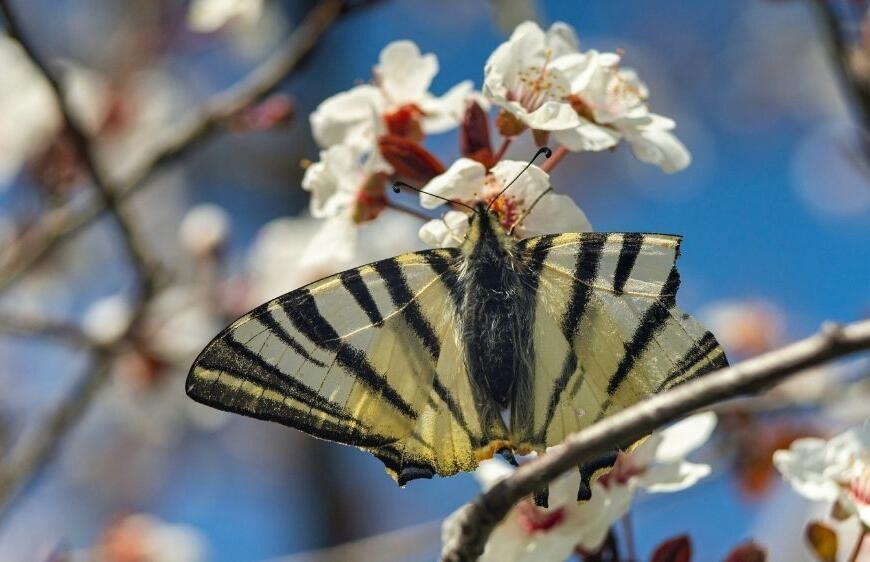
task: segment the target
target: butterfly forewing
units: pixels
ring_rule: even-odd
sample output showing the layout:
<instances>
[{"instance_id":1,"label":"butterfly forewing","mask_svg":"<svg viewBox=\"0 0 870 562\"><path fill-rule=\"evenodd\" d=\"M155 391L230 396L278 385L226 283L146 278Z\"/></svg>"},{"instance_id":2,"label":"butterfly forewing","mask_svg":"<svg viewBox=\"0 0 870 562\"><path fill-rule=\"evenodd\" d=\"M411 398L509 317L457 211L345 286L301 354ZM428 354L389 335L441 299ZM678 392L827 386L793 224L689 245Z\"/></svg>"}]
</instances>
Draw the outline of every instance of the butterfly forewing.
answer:
<instances>
[{"instance_id":1,"label":"butterfly forewing","mask_svg":"<svg viewBox=\"0 0 870 562\"><path fill-rule=\"evenodd\" d=\"M540 269L536 300L534 343L535 376L530 389L518 387L513 404L511 435L513 442L526 448L539 450L560 443L565 437L614 412L672 386L728 364L714 337L675 305L675 297L679 282L675 262L679 253L680 238L667 235L606 233L582 233L534 238L522 242L520 248L530 266ZM534 250L543 243L549 247L546 253Z\"/></svg>"},{"instance_id":2,"label":"butterfly forewing","mask_svg":"<svg viewBox=\"0 0 870 562\"><path fill-rule=\"evenodd\" d=\"M334 275L273 300L239 319L212 341L195 362L188 378L187 391L194 399L219 408L283 423L316 436L368 449L384 462L390 473L402 483L409 478L451 474L476 467L478 457L491 441L504 441L508 432L494 410L477 401L464 362L465 357L458 330L457 250L434 250L400 256Z\"/></svg>"}]
</instances>

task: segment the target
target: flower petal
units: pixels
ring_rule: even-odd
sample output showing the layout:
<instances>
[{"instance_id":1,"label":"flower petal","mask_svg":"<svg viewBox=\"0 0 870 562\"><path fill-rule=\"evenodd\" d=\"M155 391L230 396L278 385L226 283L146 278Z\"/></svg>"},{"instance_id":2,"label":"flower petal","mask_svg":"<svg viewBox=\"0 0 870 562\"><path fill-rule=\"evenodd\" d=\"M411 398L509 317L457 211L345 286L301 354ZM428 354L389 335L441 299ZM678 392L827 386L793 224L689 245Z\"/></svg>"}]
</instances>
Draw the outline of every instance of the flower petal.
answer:
<instances>
[{"instance_id":1,"label":"flower petal","mask_svg":"<svg viewBox=\"0 0 870 562\"><path fill-rule=\"evenodd\" d=\"M660 166L664 172L671 173L685 169L691 162L691 155L684 145L670 131L674 125L672 120L651 113L642 125L632 125L627 127L619 121L614 125L621 130L630 144L634 154L640 161Z\"/></svg>"},{"instance_id":2,"label":"flower petal","mask_svg":"<svg viewBox=\"0 0 870 562\"><path fill-rule=\"evenodd\" d=\"M421 55L419 48L414 42L405 40L391 42L380 52L380 62L375 68L375 73L379 84L392 104L412 103L421 100L427 92L432 80L437 73L439 68L437 57L433 54Z\"/></svg>"},{"instance_id":3,"label":"flower petal","mask_svg":"<svg viewBox=\"0 0 870 562\"><path fill-rule=\"evenodd\" d=\"M717 424L717 415L713 412L703 412L686 418L666 428L660 432L661 440L656 448L655 455L655 461L662 463L681 461L690 452L700 447L709 440Z\"/></svg>"},{"instance_id":4,"label":"flower petal","mask_svg":"<svg viewBox=\"0 0 870 562\"><path fill-rule=\"evenodd\" d=\"M599 126L583 118L577 127L570 129L555 131L552 133L555 140L571 151L601 151L616 146L621 137L620 133L612 128Z\"/></svg>"},{"instance_id":5,"label":"flower petal","mask_svg":"<svg viewBox=\"0 0 870 562\"><path fill-rule=\"evenodd\" d=\"M330 97L323 101L310 116L312 134L320 147L325 148L338 144L345 144L360 151L371 150L374 144L377 125L386 102L378 88L370 85L362 85Z\"/></svg>"},{"instance_id":6,"label":"flower petal","mask_svg":"<svg viewBox=\"0 0 870 562\"><path fill-rule=\"evenodd\" d=\"M650 467L641 475L637 477L637 485L652 493L673 492L682 490L692 486L700 480L710 474L712 468L708 465L685 462L672 462Z\"/></svg>"},{"instance_id":7,"label":"flower petal","mask_svg":"<svg viewBox=\"0 0 870 562\"><path fill-rule=\"evenodd\" d=\"M773 456L773 462L784 478L799 494L811 499L833 501L840 497L840 489L836 481L829 475L828 464L825 453L826 443L823 439L813 438L805 438L794 441L789 449L776 451Z\"/></svg>"},{"instance_id":8,"label":"flower petal","mask_svg":"<svg viewBox=\"0 0 870 562\"><path fill-rule=\"evenodd\" d=\"M336 262L341 263L346 263L353 259L356 250L358 234L358 229L346 212L345 214L326 219L320 228L309 241L300 259L300 266L305 267L328 264L334 266Z\"/></svg>"},{"instance_id":9,"label":"flower petal","mask_svg":"<svg viewBox=\"0 0 870 562\"><path fill-rule=\"evenodd\" d=\"M321 161L310 165L306 170L302 182L302 188L312 193L310 203L312 216L318 218L333 217L349 206L355 196L358 185L362 177L362 167L359 162L356 153L349 147L342 145L336 145L320 153Z\"/></svg>"},{"instance_id":10,"label":"flower petal","mask_svg":"<svg viewBox=\"0 0 870 562\"><path fill-rule=\"evenodd\" d=\"M592 227L584 213L571 198L565 195L550 192L542 196L534 208L523 220L518 229L521 238L525 237L568 232L592 232Z\"/></svg>"},{"instance_id":11,"label":"flower petal","mask_svg":"<svg viewBox=\"0 0 870 562\"><path fill-rule=\"evenodd\" d=\"M460 158L449 167L446 171L430 180L422 189L427 193L420 193L420 203L424 208L431 209L444 204L443 200L427 195L429 193L449 199L462 200L469 200L474 199L476 194L481 193L484 187L484 180L486 173L485 167L478 162L467 158Z\"/></svg>"},{"instance_id":12,"label":"flower petal","mask_svg":"<svg viewBox=\"0 0 870 562\"><path fill-rule=\"evenodd\" d=\"M482 101L485 109L488 104L479 95L475 95L472 81L466 80L454 86L439 98L426 94L418 105L425 112L422 123L423 131L428 134L435 134L444 132L456 127L462 119L468 100Z\"/></svg>"},{"instance_id":13,"label":"flower petal","mask_svg":"<svg viewBox=\"0 0 870 562\"><path fill-rule=\"evenodd\" d=\"M529 163L510 160L502 160L492 168L491 173L497 180L495 187L500 190L512 182L510 189L506 192L506 196L510 196L526 204L530 204L550 188L550 179L547 173L534 164L525 169Z\"/></svg>"},{"instance_id":14,"label":"flower petal","mask_svg":"<svg viewBox=\"0 0 870 562\"><path fill-rule=\"evenodd\" d=\"M419 235L422 241L428 245L434 247L456 247L460 245L464 239L468 229L468 215L458 211L449 211L441 219L434 219L424 224L419 231Z\"/></svg>"}]
</instances>

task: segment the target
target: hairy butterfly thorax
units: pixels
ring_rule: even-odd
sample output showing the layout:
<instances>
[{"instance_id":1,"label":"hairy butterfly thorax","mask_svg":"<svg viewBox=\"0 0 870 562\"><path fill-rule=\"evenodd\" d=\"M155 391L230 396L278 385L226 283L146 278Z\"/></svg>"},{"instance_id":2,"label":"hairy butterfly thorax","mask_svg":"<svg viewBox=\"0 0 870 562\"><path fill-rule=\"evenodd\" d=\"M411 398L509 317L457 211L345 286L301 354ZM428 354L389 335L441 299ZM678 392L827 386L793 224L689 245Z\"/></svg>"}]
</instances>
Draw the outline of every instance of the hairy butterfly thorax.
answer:
<instances>
[{"instance_id":1,"label":"hairy butterfly thorax","mask_svg":"<svg viewBox=\"0 0 870 562\"><path fill-rule=\"evenodd\" d=\"M462 336L466 346L466 360L475 383L503 409L509 406L516 383L527 380L532 374L531 318L529 312L533 310L534 290L526 276L527 266L519 259L515 242L502 226L497 215L491 212L482 204L478 204L472 217L469 233L461 248L466 264L463 279L464 298L462 304Z\"/></svg>"}]
</instances>

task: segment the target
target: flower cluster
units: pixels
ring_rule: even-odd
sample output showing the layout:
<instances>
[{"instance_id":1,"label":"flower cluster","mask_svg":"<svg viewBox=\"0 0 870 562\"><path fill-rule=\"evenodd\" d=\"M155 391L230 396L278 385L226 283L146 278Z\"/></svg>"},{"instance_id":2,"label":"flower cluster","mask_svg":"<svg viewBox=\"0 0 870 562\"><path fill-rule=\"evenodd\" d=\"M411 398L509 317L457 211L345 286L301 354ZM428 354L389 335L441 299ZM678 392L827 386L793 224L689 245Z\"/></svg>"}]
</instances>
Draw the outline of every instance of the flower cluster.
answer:
<instances>
[{"instance_id":1,"label":"flower cluster","mask_svg":"<svg viewBox=\"0 0 870 562\"><path fill-rule=\"evenodd\" d=\"M474 91L472 81L465 80L438 97L429 90L439 68L435 54L423 54L412 41L396 41L383 48L371 81L325 99L309 117L313 135L321 149L319 161L308 166L301 186L311 193L311 215L326 220L304 261L327 258L345 262L353 255L359 225L377 218L387 209L403 210L388 196L386 188L392 181L400 180L422 188L420 204L430 210L444 204L443 198L468 205L475 202L491 203L506 228L519 238L539 234L592 229L584 214L570 198L553 192L548 173L568 152L604 150L626 141L640 160L656 164L669 173L689 165L689 153L672 133L674 121L648 111L648 89L632 70L621 68L619 53L581 52L574 30L560 22L545 31L531 21L518 26L509 40L494 51L485 65L482 92ZM430 246L448 246L461 244L468 223L456 204L442 216L429 221L419 230L420 238ZM551 142L558 144L554 157L540 167L532 164L505 196L496 197L509 182L518 177L527 163L504 158L512 142L528 131L539 145ZM459 128L459 157L449 167L423 146L427 137ZM493 145L489 111L492 105L499 107L494 129L501 138L498 148Z\"/></svg>"}]
</instances>

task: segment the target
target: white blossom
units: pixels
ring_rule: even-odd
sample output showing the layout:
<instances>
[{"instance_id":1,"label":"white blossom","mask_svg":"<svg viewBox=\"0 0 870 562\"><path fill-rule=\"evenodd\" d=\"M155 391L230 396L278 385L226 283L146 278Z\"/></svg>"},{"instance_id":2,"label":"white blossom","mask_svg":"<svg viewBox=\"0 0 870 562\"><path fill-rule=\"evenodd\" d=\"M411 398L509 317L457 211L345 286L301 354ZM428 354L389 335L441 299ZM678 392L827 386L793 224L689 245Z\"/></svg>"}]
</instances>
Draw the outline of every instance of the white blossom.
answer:
<instances>
[{"instance_id":1,"label":"white blossom","mask_svg":"<svg viewBox=\"0 0 870 562\"><path fill-rule=\"evenodd\" d=\"M484 165L474 160L461 157L447 170L427 183L420 197L421 205L426 208L436 208L445 202L426 193L472 205L477 202L490 203L505 227L510 228L523 216L515 233L519 238L550 233L591 231L591 227L583 212L570 197L552 192L548 174L534 164L523 172L527 164L523 162L503 160L487 171ZM431 221L424 225L420 233L421 239L430 244L438 243L449 246L459 246L467 230L468 223L460 221L457 215L448 213L444 218ZM513 179L517 178L506 193L496 199L497 194Z\"/></svg>"},{"instance_id":2,"label":"white blossom","mask_svg":"<svg viewBox=\"0 0 870 562\"><path fill-rule=\"evenodd\" d=\"M560 21L545 32L535 22L525 22L516 28L510 39L495 50L486 63L483 93L487 98L507 110L528 127L552 133L554 139L571 151L599 151L616 146L621 140L625 140L639 160L658 165L666 172L674 172L684 168L690 163L690 154L683 145L671 132L676 127L673 120L649 112L646 102L649 90L633 70L620 68L621 56L615 53L581 52L573 29Z\"/></svg>"},{"instance_id":3,"label":"white blossom","mask_svg":"<svg viewBox=\"0 0 870 562\"><path fill-rule=\"evenodd\" d=\"M202 204L194 207L187 212L181 222L179 229L179 240L182 247L192 256L199 257L212 255L222 247L229 235L230 223L229 215L222 207L212 204Z\"/></svg>"},{"instance_id":4,"label":"white blossom","mask_svg":"<svg viewBox=\"0 0 870 562\"><path fill-rule=\"evenodd\" d=\"M45 79L31 62L18 42L5 35L0 35L0 65L4 69L0 79L0 185L7 184L17 173L24 162L44 147L59 126L59 113L52 93Z\"/></svg>"},{"instance_id":5,"label":"white blossom","mask_svg":"<svg viewBox=\"0 0 870 562\"><path fill-rule=\"evenodd\" d=\"M809 499L837 504L848 513L857 515L865 525L870 526L870 420L860 428L853 428L828 440L817 438L804 438L794 441L789 449L776 451L773 457L774 464L796 491Z\"/></svg>"},{"instance_id":6,"label":"white blossom","mask_svg":"<svg viewBox=\"0 0 870 562\"><path fill-rule=\"evenodd\" d=\"M432 134L446 131L456 126L462 118L466 101L472 94L472 81L463 81L438 98L429 92L430 83L438 71L438 60L434 54L421 54L415 43L403 40L390 43L381 51L379 63L374 69L374 84L361 85L333 96L322 102L310 117L312 132L319 145L324 148L343 143L360 151L373 151L377 136L390 132L404 136L413 136L415 127L419 126L419 133ZM411 130L396 131L397 127L403 129L410 126Z\"/></svg>"},{"instance_id":7,"label":"white blossom","mask_svg":"<svg viewBox=\"0 0 870 562\"><path fill-rule=\"evenodd\" d=\"M82 330L94 341L101 344L108 344L118 339L127 329L132 319L132 313L129 302L123 295L113 295L96 301L87 308L82 318Z\"/></svg>"},{"instance_id":8,"label":"white blossom","mask_svg":"<svg viewBox=\"0 0 870 562\"><path fill-rule=\"evenodd\" d=\"M611 526L629 510L634 495L639 489L651 492L673 492L689 487L710 472L710 467L685 461L685 456L708 440L716 424L715 413L703 413L688 418L654 434L629 452L620 454L613 469L591 483L591 495L588 501L576 501L580 479L579 471L571 471L550 483L548 508L536 507L529 497L517 504L494 530L487 543L480 562L531 562L541 560L566 560L579 546L588 551L599 549ZM476 474L486 489L511 473L512 469L501 461L493 460L481 464ZM446 546L458 535L457 512L446 519L442 527L442 540Z\"/></svg>"},{"instance_id":9,"label":"white blossom","mask_svg":"<svg viewBox=\"0 0 870 562\"><path fill-rule=\"evenodd\" d=\"M381 172L375 171L370 159L363 165L357 152L348 146L339 144L320 152L320 161L307 167L301 186L311 193L310 213L313 217L326 219L309 243L302 257L303 263L310 264L335 258L338 262L346 262L354 255L357 236L357 225L377 217L386 205L385 184L386 178Z\"/></svg>"},{"instance_id":10,"label":"white blossom","mask_svg":"<svg viewBox=\"0 0 870 562\"><path fill-rule=\"evenodd\" d=\"M254 25L260 18L263 11L263 0L193 0L188 13L188 26L194 31L203 33L214 32L231 22L238 22L243 25Z\"/></svg>"}]
</instances>

